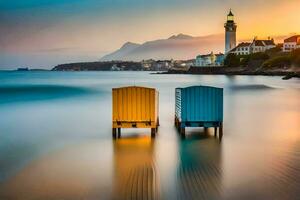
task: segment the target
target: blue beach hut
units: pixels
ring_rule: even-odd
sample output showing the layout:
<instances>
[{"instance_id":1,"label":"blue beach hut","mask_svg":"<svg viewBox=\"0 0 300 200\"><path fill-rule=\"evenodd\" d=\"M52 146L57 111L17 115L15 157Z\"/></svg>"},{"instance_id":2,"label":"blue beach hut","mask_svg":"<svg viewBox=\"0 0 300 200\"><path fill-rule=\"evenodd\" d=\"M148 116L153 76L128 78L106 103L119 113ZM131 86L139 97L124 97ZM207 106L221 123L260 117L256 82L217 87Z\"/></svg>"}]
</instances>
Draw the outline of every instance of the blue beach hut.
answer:
<instances>
[{"instance_id":1,"label":"blue beach hut","mask_svg":"<svg viewBox=\"0 0 300 200\"><path fill-rule=\"evenodd\" d=\"M185 136L185 127L203 127L206 129L211 127L215 127L215 136L217 131L217 128L219 128L219 136L221 139L223 132L223 89L214 87L204 86L190 86L192 87L180 88L175 88L175 125L182 135Z\"/></svg>"}]
</instances>

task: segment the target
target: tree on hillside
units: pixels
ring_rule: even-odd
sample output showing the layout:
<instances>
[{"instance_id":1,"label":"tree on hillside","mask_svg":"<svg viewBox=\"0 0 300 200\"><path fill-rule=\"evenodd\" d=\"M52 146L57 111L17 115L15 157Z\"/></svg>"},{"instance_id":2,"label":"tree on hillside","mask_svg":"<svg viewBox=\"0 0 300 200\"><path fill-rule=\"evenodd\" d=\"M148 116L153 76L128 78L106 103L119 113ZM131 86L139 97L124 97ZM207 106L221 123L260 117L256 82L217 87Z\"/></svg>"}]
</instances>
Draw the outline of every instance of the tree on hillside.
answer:
<instances>
[{"instance_id":1,"label":"tree on hillside","mask_svg":"<svg viewBox=\"0 0 300 200\"><path fill-rule=\"evenodd\" d=\"M278 45L275 47L267 50L264 52L270 56L274 55L275 54L281 53L282 51L282 45Z\"/></svg>"},{"instance_id":2,"label":"tree on hillside","mask_svg":"<svg viewBox=\"0 0 300 200\"><path fill-rule=\"evenodd\" d=\"M267 61L264 62L262 66L265 68L269 68L280 67L280 68L289 67L291 64L291 57L288 55L284 55L286 56L277 56L267 60Z\"/></svg>"},{"instance_id":3,"label":"tree on hillside","mask_svg":"<svg viewBox=\"0 0 300 200\"><path fill-rule=\"evenodd\" d=\"M234 54L231 53L227 55L224 61L224 65L228 67L239 67L240 63L240 61L239 57Z\"/></svg>"},{"instance_id":4,"label":"tree on hillside","mask_svg":"<svg viewBox=\"0 0 300 200\"><path fill-rule=\"evenodd\" d=\"M296 49L292 51L291 54L291 59L292 63L296 65L298 67L300 67L300 49Z\"/></svg>"},{"instance_id":5,"label":"tree on hillside","mask_svg":"<svg viewBox=\"0 0 300 200\"><path fill-rule=\"evenodd\" d=\"M271 57L267 54L263 52L258 52L256 53L250 54L249 56L249 60L266 60L270 58Z\"/></svg>"}]
</instances>

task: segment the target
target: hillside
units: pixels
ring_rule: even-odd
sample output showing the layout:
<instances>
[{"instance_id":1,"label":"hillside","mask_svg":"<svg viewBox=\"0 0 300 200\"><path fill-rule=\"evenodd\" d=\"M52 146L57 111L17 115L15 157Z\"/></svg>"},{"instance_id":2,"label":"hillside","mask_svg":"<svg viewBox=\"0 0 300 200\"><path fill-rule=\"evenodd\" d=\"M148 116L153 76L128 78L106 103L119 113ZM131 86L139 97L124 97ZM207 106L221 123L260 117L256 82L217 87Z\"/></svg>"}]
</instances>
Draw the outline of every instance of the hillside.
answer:
<instances>
[{"instance_id":1,"label":"hillside","mask_svg":"<svg viewBox=\"0 0 300 200\"><path fill-rule=\"evenodd\" d=\"M193 58L200 54L206 54L212 51L217 52L215 53L223 52L224 44L224 38L223 34L198 37L194 37L187 35L181 34L177 34L179 35L174 35L166 39L162 39L151 41L146 42L142 44L138 44L129 42L125 43L121 48L107 55L104 56L99 60L104 61L118 60L129 61L138 61L150 59L161 60L171 59L180 60L185 60Z\"/></svg>"},{"instance_id":2,"label":"hillside","mask_svg":"<svg viewBox=\"0 0 300 200\"><path fill-rule=\"evenodd\" d=\"M51 70L54 71L110 71L113 65L114 66L118 68L122 68L124 70L141 70L142 68L142 66L140 62L112 61L108 62L87 62L75 63L61 64L56 66Z\"/></svg>"}]
</instances>

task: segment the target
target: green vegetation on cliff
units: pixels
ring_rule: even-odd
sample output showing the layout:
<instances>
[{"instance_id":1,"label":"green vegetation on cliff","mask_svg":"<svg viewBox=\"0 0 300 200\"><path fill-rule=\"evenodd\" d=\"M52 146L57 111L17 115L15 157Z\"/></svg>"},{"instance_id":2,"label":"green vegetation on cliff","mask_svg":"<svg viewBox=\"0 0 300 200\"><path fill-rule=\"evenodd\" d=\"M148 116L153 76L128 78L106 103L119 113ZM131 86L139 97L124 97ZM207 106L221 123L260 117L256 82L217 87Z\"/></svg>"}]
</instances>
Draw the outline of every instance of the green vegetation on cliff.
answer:
<instances>
[{"instance_id":1,"label":"green vegetation on cliff","mask_svg":"<svg viewBox=\"0 0 300 200\"><path fill-rule=\"evenodd\" d=\"M87 62L75 63L61 64L56 66L51 70L54 71L109 71L114 69L117 70L135 70L137 71L142 70L142 66L140 62L122 61L110 61L102 62L98 61L100 62Z\"/></svg>"},{"instance_id":2,"label":"green vegetation on cliff","mask_svg":"<svg viewBox=\"0 0 300 200\"><path fill-rule=\"evenodd\" d=\"M300 66L300 49L297 49L291 52L282 52L280 48L281 47L276 47L264 52L256 53L248 55L239 55L229 54L226 58L223 64L227 67L241 67L245 69L258 69L262 68L266 70L270 69L276 69L280 70L281 69L283 70L288 68L295 67L299 68Z\"/></svg>"},{"instance_id":3,"label":"green vegetation on cliff","mask_svg":"<svg viewBox=\"0 0 300 200\"><path fill-rule=\"evenodd\" d=\"M170 73L195 74L205 74L240 75L259 75L278 76L282 76L287 79L294 77L300 77L300 49L290 52L282 52L280 46L279 46L264 52L251 54L249 55L240 55L228 54L224 62L225 66L221 67L191 67L186 71L170 70L166 73Z\"/></svg>"}]
</instances>

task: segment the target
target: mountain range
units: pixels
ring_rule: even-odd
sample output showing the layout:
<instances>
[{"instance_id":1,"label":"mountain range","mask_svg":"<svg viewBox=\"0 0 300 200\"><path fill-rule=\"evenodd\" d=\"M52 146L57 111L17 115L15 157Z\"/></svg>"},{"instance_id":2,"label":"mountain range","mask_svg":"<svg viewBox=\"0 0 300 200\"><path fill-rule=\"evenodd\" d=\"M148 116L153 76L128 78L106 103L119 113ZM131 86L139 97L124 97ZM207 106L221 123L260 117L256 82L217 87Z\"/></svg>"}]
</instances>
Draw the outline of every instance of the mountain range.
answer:
<instances>
[{"instance_id":1,"label":"mountain range","mask_svg":"<svg viewBox=\"0 0 300 200\"><path fill-rule=\"evenodd\" d=\"M150 41L141 44L130 42L125 43L121 48L113 52L102 57L99 61L110 61L114 60L133 61L139 61L149 59L161 60L168 59L185 60L194 58L200 54L208 54L213 51L215 53L224 52L224 35L222 34L211 35L205 36L195 37L183 34L177 34L179 35L174 35L166 39L162 39Z\"/></svg>"}]
</instances>

